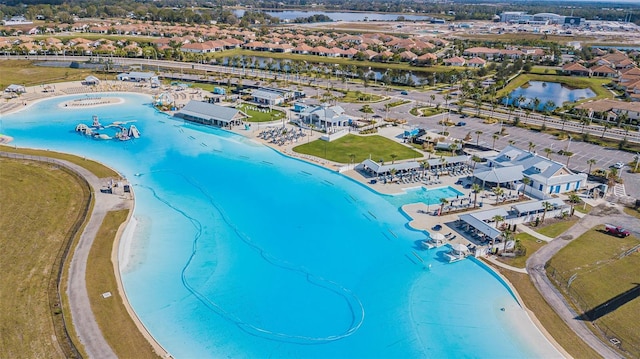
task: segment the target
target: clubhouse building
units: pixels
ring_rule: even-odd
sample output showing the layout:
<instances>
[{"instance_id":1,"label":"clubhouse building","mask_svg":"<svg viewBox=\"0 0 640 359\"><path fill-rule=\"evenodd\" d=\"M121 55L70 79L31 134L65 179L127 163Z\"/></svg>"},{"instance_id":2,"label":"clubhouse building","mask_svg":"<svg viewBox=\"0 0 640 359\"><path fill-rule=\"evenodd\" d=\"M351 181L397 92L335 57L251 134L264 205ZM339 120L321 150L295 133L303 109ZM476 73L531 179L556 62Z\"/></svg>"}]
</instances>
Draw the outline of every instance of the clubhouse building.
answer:
<instances>
[{"instance_id":1,"label":"clubhouse building","mask_svg":"<svg viewBox=\"0 0 640 359\"><path fill-rule=\"evenodd\" d=\"M477 166L473 174L476 181L487 185L494 185L517 190L522 190L527 194L542 199L550 198L554 194L562 193L579 190L587 182L587 173L574 173L562 164L532 152L526 151L513 146L507 146L498 155L487 158L487 162L481 166ZM529 178L530 182L527 186L521 181L525 178Z\"/></svg>"}]
</instances>

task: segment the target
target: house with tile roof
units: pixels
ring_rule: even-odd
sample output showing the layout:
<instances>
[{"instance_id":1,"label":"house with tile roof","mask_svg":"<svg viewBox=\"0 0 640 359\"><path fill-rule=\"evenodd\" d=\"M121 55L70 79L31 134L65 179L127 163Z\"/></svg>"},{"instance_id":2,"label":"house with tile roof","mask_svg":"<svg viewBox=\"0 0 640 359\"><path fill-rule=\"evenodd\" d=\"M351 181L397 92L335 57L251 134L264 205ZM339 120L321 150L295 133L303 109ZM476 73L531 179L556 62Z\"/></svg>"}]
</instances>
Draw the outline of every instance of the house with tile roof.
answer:
<instances>
[{"instance_id":1,"label":"house with tile roof","mask_svg":"<svg viewBox=\"0 0 640 359\"><path fill-rule=\"evenodd\" d=\"M456 56L457 57L454 57L446 59L443 61L445 65L452 66L464 66L466 62L466 61L464 58Z\"/></svg>"},{"instance_id":2,"label":"house with tile roof","mask_svg":"<svg viewBox=\"0 0 640 359\"><path fill-rule=\"evenodd\" d=\"M569 63L571 64L567 64L562 68L562 72L567 75L580 76L590 76L591 72L589 69L578 63Z\"/></svg>"},{"instance_id":3,"label":"house with tile roof","mask_svg":"<svg viewBox=\"0 0 640 359\"><path fill-rule=\"evenodd\" d=\"M470 67L480 68L485 66L487 62L487 61L479 57L475 57L475 58L470 59L467 61L467 65Z\"/></svg>"},{"instance_id":4,"label":"house with tile roof","mask_svg":"<svg viewBox=\"0 0 640 359\"><path fill-rule=\"evenodd\" d=\"M604 65L599 65L601 66L596 66L589 68L592 74L592 76L601 77L608 77L613 78L618 77L618 71L615 70L608 66Z\"/></svg>"}]
</instances>

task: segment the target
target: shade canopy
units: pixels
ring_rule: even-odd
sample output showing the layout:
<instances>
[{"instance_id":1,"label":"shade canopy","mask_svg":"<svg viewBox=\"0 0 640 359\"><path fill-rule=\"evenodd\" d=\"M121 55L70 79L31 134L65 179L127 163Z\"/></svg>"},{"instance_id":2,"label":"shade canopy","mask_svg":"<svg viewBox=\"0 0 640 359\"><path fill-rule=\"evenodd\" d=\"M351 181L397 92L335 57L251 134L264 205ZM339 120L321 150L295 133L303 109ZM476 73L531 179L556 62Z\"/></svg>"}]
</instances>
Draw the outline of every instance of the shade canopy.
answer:
<instances>
[{"instance_id":1,"label":"shade canopy","mask_svg":"<svg viewBox=\"0 0 640 359\"><path fill-rule=\"evenodd\" d=\"M467 252L468 250L468 248L464 245L460 243L454 243L452 246L453 250L459 252Z\"/></svg>"},{"instance_id":2,"label":"shade canopy","mask_svg":"<svg viewBox=\"0 0 640 359\"><path fill-rule=\"evenodd\" d=\"M434 240L444 240L445 236L441 233L434 233L429 236Z\"/></svg>"}]
</instances>

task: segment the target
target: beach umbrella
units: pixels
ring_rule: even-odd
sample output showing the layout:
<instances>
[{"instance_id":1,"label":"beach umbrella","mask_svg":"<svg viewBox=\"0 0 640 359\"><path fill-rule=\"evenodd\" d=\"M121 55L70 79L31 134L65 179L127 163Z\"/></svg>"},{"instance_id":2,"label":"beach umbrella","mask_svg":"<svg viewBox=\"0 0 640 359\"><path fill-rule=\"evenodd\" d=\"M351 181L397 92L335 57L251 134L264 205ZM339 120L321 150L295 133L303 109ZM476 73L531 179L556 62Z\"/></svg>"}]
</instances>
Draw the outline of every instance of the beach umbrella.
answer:
<instances>
[{"instance_id":1,"label":"beach umbrella","mask_svg":"<svg viewBox=\"0 0 640 359\"><path fill-rule=\"evenodd\" d=\"M440 240L444 240L445 236L441 233L435 233L430 235L431 238L436 241Z\"/></svg>"},{"instance_id":2,"label":"beach umbrella","mask_svg":"<svg viewBox=\"0 0 640 359\"><path fill-rule=\"evenodd\" d=\"M468 248L464 245L460 243L454 243L452 246L453 250L459 252L464 252L468 251Z\"/></svg>"}]
</instances>

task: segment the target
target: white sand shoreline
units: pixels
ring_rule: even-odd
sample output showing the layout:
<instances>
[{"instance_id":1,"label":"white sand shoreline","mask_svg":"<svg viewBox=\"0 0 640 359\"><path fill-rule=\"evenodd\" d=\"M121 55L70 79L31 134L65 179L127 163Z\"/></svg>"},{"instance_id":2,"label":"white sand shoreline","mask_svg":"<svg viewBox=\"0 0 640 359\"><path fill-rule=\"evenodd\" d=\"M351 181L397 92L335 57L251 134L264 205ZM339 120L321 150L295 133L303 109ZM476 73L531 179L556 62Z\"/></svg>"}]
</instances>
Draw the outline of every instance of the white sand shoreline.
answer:
<instances>
[{"instance_id":1,"label":"white sand shoreline","mask_svg":"<svg viewBox=\"0 0 640 359\"><path fill-rule=\"evenodd\" d=\"M114 105L124 103L124 99L119 97L108 97L93 96L89 97L71 100L58 104L58 108L89 108L100 107L110 105Z\"/></svg>"}]
</instances>

